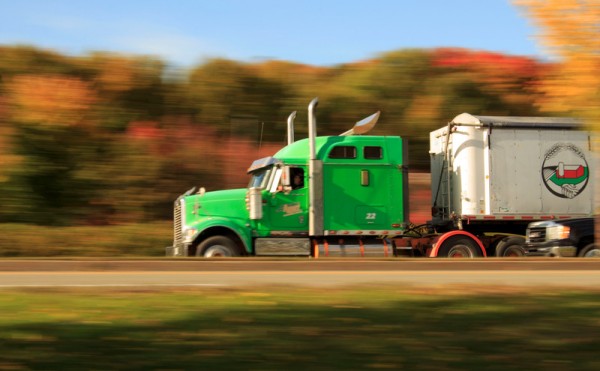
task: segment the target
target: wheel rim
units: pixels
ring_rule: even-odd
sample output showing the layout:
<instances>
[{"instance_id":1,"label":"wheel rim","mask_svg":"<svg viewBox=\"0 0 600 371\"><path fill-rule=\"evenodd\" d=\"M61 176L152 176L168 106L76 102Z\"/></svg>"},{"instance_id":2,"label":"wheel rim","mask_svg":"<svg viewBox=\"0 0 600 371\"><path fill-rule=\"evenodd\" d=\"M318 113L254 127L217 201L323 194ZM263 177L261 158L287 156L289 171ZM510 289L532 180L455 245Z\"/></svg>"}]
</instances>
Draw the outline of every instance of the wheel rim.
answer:
<instances>
[{"instance_id":1,"label":"wheel rim","mask_svg":"<svg viewBox=\"0 0 600 371\"><path fill-rule=\"evenodd\" d=\"M209 247L204 254L205 257L231 257L231 253L230 252L226 246L218 245L217 245Z\"/></svg>"},{"instance_id":2,"label":"wheel rim","mask_svg":"<svg viewBox=\"0 0 600 371\"><path fill-rule=\"evenodd\" d=\"M584 257L588 258L593 257L600 257L600 249L594 248L584 254Z\"/></svg>"},{"instance_id":3,"label":"wheel rim","mask_svg":"<svg viewBox=\"0 0 600 371\"><path fill-rule=\"evenodd\" d=\"M470 248L464 245L456 245L451 248L448 253L448 257L451 258L471 258L473 257L473 253Z\"/></svg>"},{"instance_id":4,"label":"wheel rim","mask_svg":"<svg viewBox=\"0 0 600 371\"><path fill-rule=\"evenodd\" d=\"M514 246L511 246L507 248L504 253L503 256L508 257L519 257L524 256L524 254L522 250L518 247Z\"/></svg>"}]
</instances>

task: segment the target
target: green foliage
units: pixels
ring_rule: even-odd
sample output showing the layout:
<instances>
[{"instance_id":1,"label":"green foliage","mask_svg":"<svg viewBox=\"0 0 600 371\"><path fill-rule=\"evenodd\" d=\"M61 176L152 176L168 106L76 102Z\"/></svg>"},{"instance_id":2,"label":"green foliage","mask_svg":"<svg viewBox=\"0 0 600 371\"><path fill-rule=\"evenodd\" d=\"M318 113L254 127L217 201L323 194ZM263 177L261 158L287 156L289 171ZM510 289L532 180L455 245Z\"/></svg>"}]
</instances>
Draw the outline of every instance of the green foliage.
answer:
<instances>
[{"instance_id":1,"label":"green foliage","mask_svg":"<svg viewBox=\"0 0 600 371\"><path fill-rule=\"evenodd\" d=\"M535 89L548 69L544 64L528 58L458 49L402 50L386 53L372 60L325 68L275 61L249 64L223 59L210 60L174 78L167 74L165 63L155 58L98 53L76 58L34 48L1 47L0 52L0 157L3 165L0 169L0 222L21 222L45 225L75 225L127 223L170 218L173 198L192 186L204 186L210 190L244 186L248 182L243 171L255 157L267 155L285 143L287 115L297 110L296 139L307 135L306 105L314 97L319 95L318 135L337 135L347 130L357 121L378 110L383 111L375 135L401 135L410 141L410 165L413 170L428 170L428 134L462 112L477 114L524 115L537 114L535 103L539 94Z\"/></svg>"},{"instance_id":2,"label":"green foliage","mask_svg":"<svg viewBox=\"0 0 600 371\"><path fill-rule=\"evenodd\" d=\"M446 289L417 289L367 287L329 290L292 287L281 288L225 289L112 290L97 288L92 289L3 291L0 297L1 358L0 369L57 370L102 370L125 369L163 370L358 370L381 369L472 370L597 370L600 363L597 358L600 305L597 292L569 291L535 292L497 287L495 295L488 291L468 295L450 292Z\"/></svg>"},{"instance_id":3,"label":"green foliage","mask_svg":"<svg viewBox=\"0 0 600 371\"><path fill-rule=\"evenodd\" d=\"M28 74L65 74L78 75L84 72L73 59L54 52L39 49L32 47L14 46L0 46L0 75L3 80L15 75Z\"/></svg>"},{"instance_id":4,"label":"green foliage","mask_svg":"<svg viewBox=\"0 0 600 371\"><path fill-rule=\"evenodd\" d=\"M164 256L164 248L172 243L172 222L150 222L145 224L134 224L114 226L47 227L22 224L0 224L0 257L121 257Z\"/></svg>"},{"instance_id":5,"label":"green foliage","mask_svg":"<svg viewBox=\"0 0 600 371\"><path fill-rule=\"evenodd\" d=\"M277 137L277 133L282 134L285 129L285 121L277 119L288 97L285 82L257 75L249 66L231 61L218 59L209 62L191 71L188 90L197 114L197 120L218 129L224 135L230 135L255 139L263 132L263 139L268 141L281 140L284 136Z\"/></svg>"}]
</instances>

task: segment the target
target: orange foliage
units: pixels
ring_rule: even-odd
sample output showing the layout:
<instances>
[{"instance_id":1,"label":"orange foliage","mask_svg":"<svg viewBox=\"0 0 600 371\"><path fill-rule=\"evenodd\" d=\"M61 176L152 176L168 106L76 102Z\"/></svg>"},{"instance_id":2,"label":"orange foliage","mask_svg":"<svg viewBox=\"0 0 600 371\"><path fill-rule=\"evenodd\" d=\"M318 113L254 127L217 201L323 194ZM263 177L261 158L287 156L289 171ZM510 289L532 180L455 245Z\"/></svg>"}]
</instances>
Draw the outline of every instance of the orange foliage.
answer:
<instances>
[{"instance_id":1,"label":"orange foliage","mask_svg":"<svg viewBox=\"0 0 600 371\"><path fill-rule=\"evenodd\" d=\"M3 122L5 118L8 114L8 109L5 97L4 97L0 95L0 123Z\"/></svg>"},{"instance_id":2,"label":"orange foliage","mask_svg":"<svg viewBox=\"0 0 600 371\"><path fill-rule=\"evenodd\" d=\"M122 93L140 88L147 88L153 83L155 78L159 77L162 70L162 63L145 57L138 57L128 56L110 53L96 53L91 56L80 61L85 67L97 72L95 79L98 90L104 93Z\"/></svg>"},{"instance_id":3,"label":"orange foliage","mask_svg":"<svg viewBox=\"0 0 600 371\"><path fill-rule=\"evenodd\" d=\"M118 92L123 92L132 89L135 85L135 71L136 67L131 59L113 57L102 60L102 69L97 78L98 81L104 90Z\"/></svg>"},{"instance_id":4,"label":"orange foliage","mask_svg":"<svg viewBox=\"0 0 600 371\"><path fill-rule=\"evenodd\" d=\"M132 89L135 85L133 70L131 67L131 62L125 59L111 59L106 61L103 67L102 71L98 77L98 81L103 88L104 89L109 91L122 92Z\"/></svg>"},{"instance_id":5,"label":"orange foliage","mask_svg":"<svg viewBox=\"0 0 600 371\"><path fill-rule=\"evenodd\" d=\"M541 41L554 53L565 59L577 58L585 55L589 56L598 55L600 47L600 0L516 0L515 3L525 8L536 24L542 28Z\"/></svg>"},{"instance_id":6,"label":"orange foliage","mask_svg":"<svg viewBox=\"0 0 600 371\"><path fill-rule=\"evenodd\" d=\"M552 73L540 87L545 94L544 98L540 103L543 109L550 111L570 111L586 117L600 128L600 57L600 0L517 0L516 3L524 8L542 30L540 38L550 51L562 59Z\"/></svg>"},{"instance_id":7,"label":"orange foliage","mask_svg":"<svg viewBox=\"0 0 600 371\"><path fill-rule=\"evenodd\" d=\"M420 96L416 96L411 102L407 108L405 114L407 121L418 120L428 120L435 121L438 117L441 105L443 104L445 97L438 95L424 95Z\"/></svg>"},{"instance_id":8,"label":"orange foliage","mask_svg":"<svg viewBox=\"0 0 600 371\"><path fill-rule=\"evenodd\" d=\"M10 80L7 88L10 102L13 108L12 117L19 122L36 125L44 125L68 127L83 124L87 110L97 101L95 93L85 82L73 77L59 76L25 75L19 75Z\"/></svg>"}]
</instances>

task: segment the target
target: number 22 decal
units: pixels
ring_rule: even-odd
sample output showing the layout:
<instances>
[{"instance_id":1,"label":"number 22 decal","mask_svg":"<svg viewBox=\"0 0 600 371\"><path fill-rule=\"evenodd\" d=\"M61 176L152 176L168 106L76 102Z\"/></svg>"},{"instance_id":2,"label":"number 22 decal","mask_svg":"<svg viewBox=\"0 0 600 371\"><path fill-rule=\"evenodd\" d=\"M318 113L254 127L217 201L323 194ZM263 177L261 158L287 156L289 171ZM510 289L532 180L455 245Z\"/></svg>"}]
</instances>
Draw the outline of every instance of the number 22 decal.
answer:
<instances>
[{"instance_id":1,"label":"number 22 decal","mask_svg":"<svg viewBox=\"0 0 600 371\"><path fill-rule=\"evenodd\" d=\"M367 213L366 215L366 219L369 220L375 220L377 215L376 213Z\"/></svg>"}]
</instances>

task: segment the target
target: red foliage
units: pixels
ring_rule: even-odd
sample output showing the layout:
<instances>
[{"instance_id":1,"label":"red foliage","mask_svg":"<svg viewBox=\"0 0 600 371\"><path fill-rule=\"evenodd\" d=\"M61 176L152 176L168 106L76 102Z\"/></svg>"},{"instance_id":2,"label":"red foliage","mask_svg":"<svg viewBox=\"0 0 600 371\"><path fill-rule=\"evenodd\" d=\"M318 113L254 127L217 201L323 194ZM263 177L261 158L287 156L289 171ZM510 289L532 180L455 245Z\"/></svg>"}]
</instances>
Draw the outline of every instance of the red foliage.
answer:
<instances>
[{"instance_id":1,"label":"red foliage","mask_svg":"<svg viewBox=\"0 0 600 371\"><path fill-rule=\"evenodd\" d=\"M491 67L502 73L507 73L511 75L515 75L529 77L537 75L544 64L538 61L533 58L521 56L514 56L486 51L475 51L466 49L454 48L440 48L433 51L432 65L435 67L440 67L457 68L471 70L486 70Z\"/></svg>"},{"instance_id":2,"label":"red foliage","mask_svg":"<svg viewBox=\"0 0 600 371\"><path fill-rule=\"evenodd\" d=\"M163 134L159 128L157 122L147 121L140 121L138 122L131 122L127 129L127 135L134 139L157 139L162 138Z\"/></svg>"},{"instance_id":3,"label":"red foliage","mask_svg":"<svg viewBox=\"0 0 600 371\"><path fill-rule=\"evenodd\" d=\"M126 134L128 138L144 144L148 154L165 158L169 157L178 159L183 171L196 172L200 169L211 169L219 174L223 183L219 185L218 189L226 189L244 187L248 184L249 177L246 173L252 162L257 159L264 157L271 156L280 149L282 145L268 143L264 144L259 148L258 144L242 138L220 136L215 129L183 120L169 122L168 128L160 128L159 122L145 121L133 122L129 124Z\"/></svg>"},{"instance_id":4,"label":"red foliage","mask_svg":"<svg viewBox=\"0 0 600 371\"><path fill-rule=\"evenodd\" d=\"M223 141L222 145L220 146L218 156L223 160L224 182L224 188L235 188L244 187L248 184L249 178L246 174L249 167L254 160L265 157L274 155L281 147L280 145L270 144L263 145L259 148L255 143L238 138L230 138Z\"/></svg>"}]
</instances>

